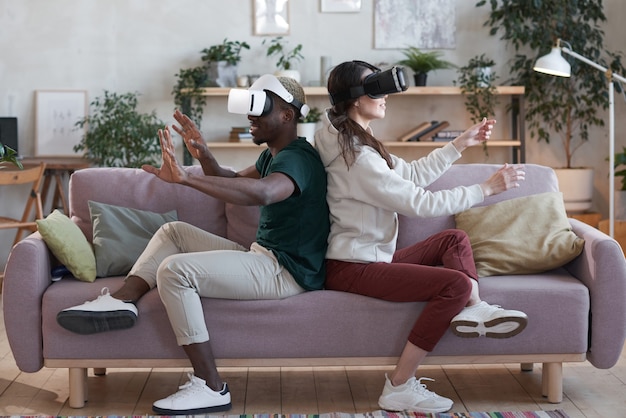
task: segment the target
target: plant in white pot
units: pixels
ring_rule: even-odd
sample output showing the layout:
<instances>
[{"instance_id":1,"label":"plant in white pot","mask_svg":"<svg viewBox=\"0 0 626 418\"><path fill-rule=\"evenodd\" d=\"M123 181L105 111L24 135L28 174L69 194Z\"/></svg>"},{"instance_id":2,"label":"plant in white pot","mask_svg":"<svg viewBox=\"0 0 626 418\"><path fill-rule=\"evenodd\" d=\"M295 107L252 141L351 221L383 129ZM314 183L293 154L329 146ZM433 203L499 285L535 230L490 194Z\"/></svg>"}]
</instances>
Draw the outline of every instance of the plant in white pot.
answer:
<instances>
[{"instance_id":1,"label":"plant in white pot","mask_svg":"<svg viewBox=\"0 0 626 418\"><path fill-rule=\"evenodd\" d=\"M241 55L242 49L250 49L249 43L238 41L229 41L226 37L221 44L213 45L201 51L202 55L201 59L206 63L209 79L213 83L213 86L226 87L235 87L236 85L238 63L241 59Z\"/></svg>"},{"instance_id":2,"label":"plant in white pot","mask_svg":"<svg viewBox=\"0 0 626 418\"><path fill-rule=\"evenodd\" d=\"M494 1L481 0L475 5L479 7L486 5L491 9L486 25L491 27L490 35L501 33L501 38L514 48L515 55L511 61L509 70L513 84L525 86L525 114L531 136L547 143L560 136L565 163L556 169L560 188L564 195L566 209L571 212L588 210L591 206L591 198L593 194L593 167L574 167L573 162L574 154L587 142L593 140L590 136L590 128L604 126L604 120L600 112L609 108L605 75L588 65L577 60L570 61L572 73L570 78L556 77L535 72L533 68L536 60L551 50L557 39L563 39L571 45L571 49L602 64L620 74L624 73L619 54L612 53L604 49L604 33L600 25L606 21L602 0L592 0L581 2L577 0L529 1L518 0ZM602 59L603 55L609 57L609 63ZM566 178L575 175L571 181Z\"/></svg>"},{"instance_id":3,"label":"plant in white pot","mask_svg":"<svg viewBox=\"0 0 626 418\"><path fill-rule=\"evenodd\" d=\"M322 113L320 109L316 107L311 107L308 114L304 117L299 120L297 127L297 135L306 138L309 143L314 144L314 135L317 128L317 124L321 121L321 117Z\"/></svg>"},{"instance_id":4,"label":"plant in white pot","mask_svg":"<svg viewBox=\"0 0 626 418\"><path fill-rule=\"evenodd\" d=\"M277 56L278 58L276 65L277 69L274 74L277 76L283 76L292 78L299 82L301 77L299 72L295 67L296 63L304 59L304 57L301 52L303 47L302 44L297 44L294 48L289 49L286 42L281 36L270 39L266 56ZM267 39L264 39L262 43L266 44Z\"/></svg>"}]
</instances>

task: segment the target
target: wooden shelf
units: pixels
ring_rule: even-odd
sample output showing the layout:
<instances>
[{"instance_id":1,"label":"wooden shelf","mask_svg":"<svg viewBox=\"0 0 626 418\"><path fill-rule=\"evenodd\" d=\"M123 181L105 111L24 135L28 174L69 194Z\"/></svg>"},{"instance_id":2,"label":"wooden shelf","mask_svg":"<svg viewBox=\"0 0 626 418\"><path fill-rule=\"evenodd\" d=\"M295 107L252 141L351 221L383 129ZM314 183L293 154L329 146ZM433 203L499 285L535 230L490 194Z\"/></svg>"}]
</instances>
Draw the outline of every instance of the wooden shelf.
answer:
<instances>
[{"instance_id":1,"label":"wooden shelf","mask_svg":"<svg viewBox=\"0 0 626 418\"><path fill-rule=\"evenodd\" d=\"M388 141L382 141L387 148L433 148L442 147L448 143L444 141L430 142L403 142L390 140ZM210 148L232 149L241 148L259 148L265 146L265 144L257 145L252 142L207 142L207 146ZM515 140L494 140L487 143L487 147L513 147L521 145L521 141Z\"/></svg>"},{"instance_id":2,"label":"wooden shelf","mask_svg":"<svg viewBox=\"0 0 626 418\"><path fill-rule=\"evenodd\" d=\"M461 89L458 87L446 86L437 86L415 87L409 87L406 91L397 94L402 95L416 96L423 95L462 95ZM497 86L497 94L502 95L523 95L525 90L523 86ZM201 89L203 96L222 97L226 97L231 89L232 88L218 88L212 87ZM304 91L307 96L324 96L328 94L326 87L304 87Z\"/></svg>"}]
</instances>

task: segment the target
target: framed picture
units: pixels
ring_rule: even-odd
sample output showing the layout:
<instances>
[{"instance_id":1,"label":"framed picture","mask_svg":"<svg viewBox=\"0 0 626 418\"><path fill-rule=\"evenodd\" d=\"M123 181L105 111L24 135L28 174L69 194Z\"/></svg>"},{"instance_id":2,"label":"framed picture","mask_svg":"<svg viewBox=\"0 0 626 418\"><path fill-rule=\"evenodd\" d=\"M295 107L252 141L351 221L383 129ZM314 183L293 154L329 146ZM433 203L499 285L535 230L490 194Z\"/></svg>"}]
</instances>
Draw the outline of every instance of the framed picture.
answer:
<instances>
[{"instance_id":1,"label":"framed picture","mask_svg":"<svg viewBox=\"0 0 626 418\"><path fill-rule=\"evenodd\" d=\"M289 0L253 0L254 8L253 7L254 30L254 35L264 36L267 35L288 35L290 30L289 17Z\"/></svg>"},{"instance_id":2,"label":"framed picture","mask_svg":"<svg viewBox=\"0 0 626 418\"><path fill-rule=\"evenodd\" d=\"M320 4L321 12L359 12L361 8L361 0L320 0Z\"/></svg>"},{"instance_id":3,"label":"framed picture","mask_svg":"<svg viewBox=\"0 0 626 418\"><path fill-rule=\"evenodd\" d=\"M85 117L88 111L87 91L83 90L36 90L35 156L77 156L73 149L81 140L84 133L84 128L75 127L76 122Z\"/></svg>"},{"instance_id":4,"label":"framed picture","mask_svg":"<svg viewBox=\"0 0 626 418\"><path fill-rule=\"evenodd\" d=\"M454 49L456 45L456 17L455 8L457 3L453 0L375 0L374 9L374 49L397 49L412 46L425 49Z\"/></svg>"}]
</instances>

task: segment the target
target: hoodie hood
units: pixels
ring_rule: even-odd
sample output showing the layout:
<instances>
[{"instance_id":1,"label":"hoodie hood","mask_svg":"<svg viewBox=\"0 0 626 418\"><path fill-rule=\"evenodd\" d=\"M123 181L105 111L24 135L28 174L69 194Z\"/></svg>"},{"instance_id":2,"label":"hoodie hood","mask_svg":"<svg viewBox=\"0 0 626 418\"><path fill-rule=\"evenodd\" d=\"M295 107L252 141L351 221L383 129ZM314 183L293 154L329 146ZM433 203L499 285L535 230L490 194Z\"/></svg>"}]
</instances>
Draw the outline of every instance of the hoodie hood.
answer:
<instances>
[{"instance_id":1,"label":"hoodie hood","mask_svg":"<svg viewBox=\"0 0 626 418\"><path fill-rule=\"evenodd\" d=\"M334 160L341 157L341 153L338 140L338 131L332 124L328 116L329 109L325 109L322 119L323 127L324 128L316 130L314 144L320 155L324 167L330 166Z\"/></svg>"}]
</instances>

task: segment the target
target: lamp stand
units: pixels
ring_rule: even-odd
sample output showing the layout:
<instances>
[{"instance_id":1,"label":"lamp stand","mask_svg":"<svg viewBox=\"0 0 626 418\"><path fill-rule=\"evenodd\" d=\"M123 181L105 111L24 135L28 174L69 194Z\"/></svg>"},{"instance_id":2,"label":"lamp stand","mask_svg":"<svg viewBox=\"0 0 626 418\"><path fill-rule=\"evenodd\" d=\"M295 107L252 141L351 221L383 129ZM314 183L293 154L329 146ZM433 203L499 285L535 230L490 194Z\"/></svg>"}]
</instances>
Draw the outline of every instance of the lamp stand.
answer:
<instances>
[{"instance_id":1,"label":"lamp stand","mask_svg":"<svg viewBox=\"0 0 626 418\"><path fill-rule=\"evenodd\" d=\"M563 52L605 73L608 82L609 92L609 180L609 234L613 239L614 235L615 201L615 193L614 186L615 180L614 176L615 172L615 134L614 111L614 90L613 79L623 82L626 82L625 78L615 74L610 70L590 60L566 47L560 47Z\"/></svg>"}]
</instances>

